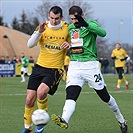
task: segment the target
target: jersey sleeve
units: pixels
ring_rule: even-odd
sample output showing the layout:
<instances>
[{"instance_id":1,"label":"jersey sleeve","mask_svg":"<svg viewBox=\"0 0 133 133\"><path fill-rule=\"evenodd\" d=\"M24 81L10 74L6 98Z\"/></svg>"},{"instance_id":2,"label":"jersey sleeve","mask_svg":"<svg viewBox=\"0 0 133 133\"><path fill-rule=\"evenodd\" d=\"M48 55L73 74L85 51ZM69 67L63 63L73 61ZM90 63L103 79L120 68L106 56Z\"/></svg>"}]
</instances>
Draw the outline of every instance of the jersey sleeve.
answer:
<instances>
[{"instance_id":1,"label":"jersey sleeve","mask_svg":"<svg viewBox=\"0 0 133 133\"><path fill-rule=\"evenodd\" d=\"M115 53L113 49L111 56L112 57L116 56L115 55Z\"/></svg>"},{"instance_id":2,"label":"jersey sleeve","mask_svg":"<svg viewBox=\"0 0 133 133\"><path fill-rule=\"evenodd\" d=\"M89 31L94 33L99 36L103 37L106 36L106 31L102 28L101 28L97 22L93 20L89 20L91 21L88 21L88 25L89 24L87 28L89 29Z\"/></svg>"}]
</instances>

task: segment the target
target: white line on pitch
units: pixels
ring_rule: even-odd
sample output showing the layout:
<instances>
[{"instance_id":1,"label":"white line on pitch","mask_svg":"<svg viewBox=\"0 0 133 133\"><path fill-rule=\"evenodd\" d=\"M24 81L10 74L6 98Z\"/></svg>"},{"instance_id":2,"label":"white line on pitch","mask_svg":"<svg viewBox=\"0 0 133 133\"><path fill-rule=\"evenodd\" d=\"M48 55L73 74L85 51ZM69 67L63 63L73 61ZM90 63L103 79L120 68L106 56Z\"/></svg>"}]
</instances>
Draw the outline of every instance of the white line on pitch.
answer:
<instances>
[{"instance_id":1,"label":"white line on pitch","mask_svg":"<svg viewBox=\"0 0 133 133\"><path fill-rule=\"evenodd\" d=\"M114 93L115 94L115 93L133 93L133 90L118 90L118 91L109 91L109 93ZM23 96L26 95L26 93L21 93L21 94L20 93L18 94L18 93L17 94L0 94L0 96ZM95 91L94 92L81 92L81 94L94 94L94 93L97 93ZM58 94L63 94L64 93L58 92L56 93L57 96ZM65 93L65 92L64 92Z\"/></svg>"}]
</instances>

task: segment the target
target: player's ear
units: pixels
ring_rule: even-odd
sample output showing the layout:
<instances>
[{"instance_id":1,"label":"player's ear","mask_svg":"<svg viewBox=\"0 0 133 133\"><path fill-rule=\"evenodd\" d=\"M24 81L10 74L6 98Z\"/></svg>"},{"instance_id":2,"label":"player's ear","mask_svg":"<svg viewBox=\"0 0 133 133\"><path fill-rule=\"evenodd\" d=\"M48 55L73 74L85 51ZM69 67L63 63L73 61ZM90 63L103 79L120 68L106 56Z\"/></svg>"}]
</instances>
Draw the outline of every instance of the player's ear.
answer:
<instances>
[{"instance_id":1,"label":"player's ear","mask_svg":"<svg viewBox=\"0 0 133 133\"><path fill-rule=\"evenodd\" d=\"M50 19L50 15L48 13L48 19Z\"/></svg>"},{"instance_id":2,"label":"player's ear","mask_svg":"<svg viewBox=\"0 0 133 133\"><path fill-rule=\"evenodd\" d=\"M84 18L84 14L82 13L81 17Z\"/></svg>"},{"instance_id":3,"label":"player's ear","mask_svg":"<svg viewBox=\"0 0 133 133\"><path fill-rule=\"evenodd\" d=\"M63 15L61 18L61 21L64 17Z\"/></svg>"}]
</instances>

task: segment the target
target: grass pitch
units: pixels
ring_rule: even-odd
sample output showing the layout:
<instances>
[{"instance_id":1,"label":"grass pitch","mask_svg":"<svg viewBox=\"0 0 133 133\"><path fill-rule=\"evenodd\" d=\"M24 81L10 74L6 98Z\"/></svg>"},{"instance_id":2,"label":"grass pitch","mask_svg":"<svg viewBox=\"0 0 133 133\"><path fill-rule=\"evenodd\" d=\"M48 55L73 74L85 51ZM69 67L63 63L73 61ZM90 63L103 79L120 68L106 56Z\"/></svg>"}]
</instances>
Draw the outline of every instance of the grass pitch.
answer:
<instances>
[{"instance_id":1,"label":"grass pitch","mask_svg":"<svg viewBox=\"0 0 133 133\"><path fill-rule=\"evenodd\" d=\"M65 130L57 126L50 120L50 122L46 125L44 133L121 133L120 129L119 128L118 123L114 115L105 103L103 103L93 90L88 88L87 84L85 84L77 102L76 110L75 111L69 122L69 128ZM27 81L26 83L22 83L20 82L21 78L19 77L3 77L5 78L0 78L0 133L20 133L23 128L23 114L25 102ZM133 81L132 75L125 75L127 79L128 79L130 83L130 87L128 91L127 89L126 91L124 83L122 83L121 88L121 90L117 91L113 90L116 86L117 79L117 75L105 75L104 78L107 85L107 88L110 94L116 99L117 103L118 104L121 111L128 123L128 133L133 133L133 84L132 79ZM49 111L49 115L53 114L54 113L60 115L61 115L65 99L65 82L61 81L58 90L54 96L48 96L49 100L49 105L48 103Z\"/></svg>"}]
</instances>

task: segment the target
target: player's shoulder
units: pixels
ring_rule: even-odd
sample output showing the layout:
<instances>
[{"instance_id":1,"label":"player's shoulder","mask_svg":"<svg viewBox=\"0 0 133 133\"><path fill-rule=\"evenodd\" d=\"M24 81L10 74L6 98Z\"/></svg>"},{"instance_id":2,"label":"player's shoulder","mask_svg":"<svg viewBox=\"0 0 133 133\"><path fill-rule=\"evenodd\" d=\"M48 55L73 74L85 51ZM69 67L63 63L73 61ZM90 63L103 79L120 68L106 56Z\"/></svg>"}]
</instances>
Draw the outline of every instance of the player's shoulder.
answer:
<instances>
[{"instance_id":1,"label":"player's shoulder","mask_svg":"<svg viewBox=\"0 0 133 133\"><path fill-rule=\"evenodd\" d=\"M98 24L99 23L95 20L91 20L85 19L87 23L92 24L90 23L94 24Z\"/></svg>"},{"instance_id":2,"label":"player's shoulder","mask_svg":"<svg viewBox=\"0 0 133 133\"><path fill-rule=\"evenodd\" d=\"M125 49L123 48L120 49L123 51L125 51Z\"/></svg>"},{"instance_id":3,"label":"player's shoulder","mask_svg":"<svg viewBox=\"0 0 133 133\"><path fill-rule=\"evenodd\" d=\"M66 21L62 21L62 25L66 27L70 26L69 25Z\"/></svg>"},{"instance_id":4,"label":"player's shoulder","mask_svg":"<svg viewBox=\"0 0 133 133\"><path fill-rule=\"evenodd\" d=\"M111 51L113 52L117 52L117 49L116 48Z\"/></svg>"},{"instance_id":5,"label":"player's shoulder","mask_svg":"<svg viewBox=\"0 0 133 133\"><path fill-rule=\"evenodd\" d=\"M122 53L126 54L126 50L122 48Z\"/></svg>"}]
</instances>

